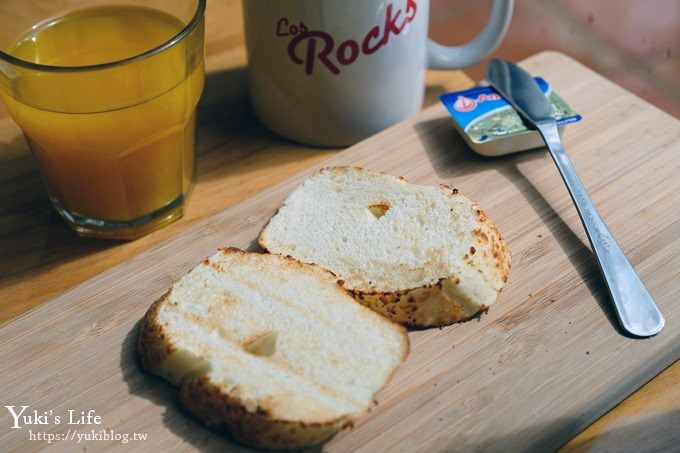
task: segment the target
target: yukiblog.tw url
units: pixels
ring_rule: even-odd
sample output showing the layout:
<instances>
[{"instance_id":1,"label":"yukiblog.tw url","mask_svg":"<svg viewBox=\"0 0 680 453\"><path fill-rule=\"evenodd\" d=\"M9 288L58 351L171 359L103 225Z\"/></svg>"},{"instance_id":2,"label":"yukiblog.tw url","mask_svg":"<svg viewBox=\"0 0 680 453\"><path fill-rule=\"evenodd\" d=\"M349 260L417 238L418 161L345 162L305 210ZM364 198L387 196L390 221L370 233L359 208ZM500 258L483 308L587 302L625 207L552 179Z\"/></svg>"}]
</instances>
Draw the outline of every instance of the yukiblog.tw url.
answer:
<instances>
[{"instance_id":1,"label":"yukiblog.tw url","mask_svg":"<svg viewBox=\"0 0 680 453\"><path fill-rule=\"evenodd\" d=\"M148 438L148 433L128 432L117 432L113 429L83 430L70 429L66 432L62 433L53 433L42 431L35 431L29 428L29 436L28 440L35 441L43 441L49 444L56 442L74 442L78 444L83 442L100 441L113 441L125 444L131 442L144 441Z\"/></svg>"}]
</instances>

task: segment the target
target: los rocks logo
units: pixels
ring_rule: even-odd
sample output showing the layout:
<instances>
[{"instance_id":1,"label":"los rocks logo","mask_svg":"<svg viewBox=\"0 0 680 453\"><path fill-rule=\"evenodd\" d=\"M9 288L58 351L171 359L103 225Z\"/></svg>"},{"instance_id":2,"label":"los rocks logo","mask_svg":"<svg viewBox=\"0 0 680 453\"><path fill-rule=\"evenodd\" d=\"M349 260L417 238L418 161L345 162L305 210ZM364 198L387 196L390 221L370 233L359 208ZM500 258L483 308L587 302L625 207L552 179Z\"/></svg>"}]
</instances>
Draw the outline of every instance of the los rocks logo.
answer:
<instances>
[{"instance_id":1,"label":"los rocks logo","mask_svg":"<svg viewBox=\"0 0 680 453\"><path fill-rule=\"evenodd\" d=\"M395 9L391 3L386 7L384 24L377 25L368 30L361 41L350 39L343 41L336 46L336 39L328 33L320 30L311 30L303 23L291 25L289 19L284 17L277 22L276 35L280 37L292 36L287 49L288 55L293 62L304 66L304 73L311 76L317 68L324 68L337 76L341 71L341 67L351 65L362 55L368 56L378 51L389 42L390 37L399 35L409 23L415 19L417 11L417 0L407 0L406 9Z\"/></svg>"}]
</instances>

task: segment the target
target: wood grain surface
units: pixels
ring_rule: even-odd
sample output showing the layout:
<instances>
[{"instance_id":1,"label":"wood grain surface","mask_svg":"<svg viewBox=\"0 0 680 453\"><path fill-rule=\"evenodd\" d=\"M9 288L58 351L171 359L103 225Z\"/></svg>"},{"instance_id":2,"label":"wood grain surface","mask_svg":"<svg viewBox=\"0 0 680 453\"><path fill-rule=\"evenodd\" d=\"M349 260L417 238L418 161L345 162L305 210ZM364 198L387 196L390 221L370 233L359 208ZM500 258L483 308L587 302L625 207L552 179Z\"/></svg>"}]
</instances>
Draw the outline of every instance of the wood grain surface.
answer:
<instances>
[{"instance_id":1,"label":"wood grain surface","mask_svg":"<svg viewBox=\"0 0 680 453\"><path fill-rule=\"evenodd\" d=\"M466 148L440 106L431 107L418 116L333 157L331 163L359 165L403 175L417 183L448 181L481 204L506 236L514 253L514 270L497 306L478 322L411 333L412 355L379 397L379 405L351 431L343 432L324 447L329 451L378 450L431 451L464 447L490 449L558 447L676 359L680 355L678 289L680 215L678 211L677 163L680 123L560 54L543 53L527 61L524 67L549 79L586 119L568 130L564 141L589 191L666 316L668 325L661 335L648 340L632 340L620 334L575 211L549 157L540 150L493 160L476 156ZM175 388L140 373L133 356L136 323L151 302L177 277L218 246L229 245L251 248L264 222L311 169L208 219L0 327L0 362L4 400L62 411L96 409L108 427L120 432L148 432L148 441L125 447L143 450L177 447L211 450L231 446L228 439L202 428L177 408ZM677 415L677 404L646 405L632 397L602 423L573 440L569 447L588 450L659 447L669 449L677 439L677 431L653 431ZM26 442L26 433L6 429L0 432L1 444L31 450L40 446ZM237 139L214 146L229 148ZM661 395L650 389L644 399ZM0 424L7 426L7 414L2 414ZM97 443L87 447L101 448L111 444ZM44 429L60 433L60 426ZM250 184L246 174L240 184Z\"/></svg>"},{"instance_id":2,"label":"wood grain surface","mask_svg":"<svg viewBox=\"0 0 680 453\"><path fill-rule=\"evenodd\" d=\"M0 321L6 321L104 271L207 219L226 208L336 154L338 150L319 150L283 141L263 129L254 118L248 104L240 1L209 2L206 19L207 85L200 111L198 178L184 218L172 225L134 242L128 243L104 242L76 237L52 210L42 187L33 161L18 128L8 119L4 106L0 105L0 270ZM664 372L569 443L565 449L583 451L631 451L671 449L680 441L680 361ZM462 72L429 72L426 106L435 103L437 94L445 90L464 88L472 83ZM54 340L68 331L58 327L55 337L44 337L44 330L61 324L55 323L37 324L13 344L29 342L42 346L61 347L66 339ZM120 316L129 316L130 306L123 304L112 316L118 320L105 321L92 313L94 334L112 331L108 322L121 323ZM49 363L33 364L37 379L54 369ZM173 405L174 393L168 389L156 402L161 405ZM670 184L672 180L655 177L641 187L648 189L654 184ZM10 384L4 376L10 365L4 360L0 366L3 389ZM3 327L0 336L4 356L10 335ZM63 370L57 386L66 385L68 372ZM678 209L677 195L671 195L666 202ZM573 229L585 244L578 223L570 223ZM95 357L89 347L82 347L86 356ZM616 156L616 148L608 145L606 150ZM33 400L41 406L52 400ZM49 313L56 315L60 310L55 306ZM451 173L454 183L459 177L458 173ZM637 153L644 148L634 142ZM617 111L613 116L618 117L626 113ZM141 432L141 424L131 428ZM3 405L13 403L2 398ZM108 424L117 427L117 419ZM647 133L638 127L640 136ZM105 365L90 363L93 368ZM463 146L456 141L454 149ZM43 335L34 333L38 327ZM592 181L599 182L595 174Z\"/></svg>"}]
</instances>

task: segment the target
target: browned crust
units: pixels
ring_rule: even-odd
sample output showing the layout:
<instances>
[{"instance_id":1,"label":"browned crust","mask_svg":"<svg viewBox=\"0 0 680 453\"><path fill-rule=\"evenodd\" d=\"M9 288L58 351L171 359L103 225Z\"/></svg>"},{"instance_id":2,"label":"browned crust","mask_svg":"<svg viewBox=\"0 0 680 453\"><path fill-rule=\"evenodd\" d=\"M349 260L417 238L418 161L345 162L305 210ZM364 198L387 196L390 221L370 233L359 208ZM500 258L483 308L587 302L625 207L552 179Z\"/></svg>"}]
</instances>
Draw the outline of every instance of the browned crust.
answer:
<instances>
[{"instance_id":1,"label":"browned crust","mask_svg":"<svg viewBox=\"0 0 680 453\"><path fill-rule=\"evenodd\" d=\"M277 449L295 449L323 442L343 428L352 425L352 418L348 416L323 423L309 423L297 421L285 421L274 418L266 408L259 406L253 411L248 410L244 401L224 393L219 387L214 385L206 375L181 385L180 402L185 409L206 423L209 427L228 431L238 441L258 448Z\"/></svg>"},{"instance_id":2,"label":"browned crust","mask_svg":"<svg viewBox=\"0 0 680 453\"><path fill-rule=\"evenodd\" d=\"M390 292L366 292L359 290L347 289L360 303L376 312L401 325L411 328L417 328L440 327L469 320L487 312L489 307L485 305L476 304L466 299L463 294L458 293L454 288L461 283L456 278L442 279L435 283L421 287Z\"/></svg>"},{"instance_id":3,"label":"browned crust","mask_svg":"<svg viewBox=\"0 0 680 453\"><path fill-rule=\"evenodd\" d=\"M411 184L402 176L395 176L388 173L374 170L370 170L362 167L356 166L327 166L319 169L313 173L310 177L315 175L324 173L328 172L339 173L350 173L357 172L371 173L383 175L388 176L395 178L399 180L405 184Z\"/></svg>"},{"instance_id":4,"label":"browned crust","mask_svg":"<svg viewBox=\"0 0 680 453\"><path fill-rule=\"evenodd\" d=\"M493 266L498 277L503 284L507 282L509 275L512 260L510 248L498 229L485 212L480 207L475 204L473 208L477 216L477 221L479 228L475 230L475 245L477 245L480 252L477 256L478 259L489 259L493 261Z\"/></svg>"},{"instance_id":5,"label":"browned crust","mask_svg":"<svg viewBox=\"0 0 680 453\"><path fill-rule=\"evenodd\" d=\"M209 427L229 431L236 440L250 446L269 449L297 449L323 442L345 427L350 427L356 416L346 416L320 423L297 420L282 420L274 418L267 407L260 405L252 412L246 402L227 394L218 386L212 383L208 372L180 385L180 403L186 410L205 422ZM137 344L137 352L142 368L153 374L166 378L161 371L163 363L176 348L157 319L159 310L162 304L167 303L172 288L152 304L141 322ZM252 254L269 259L283 259L290 265L313 271L323 278L336 283L338 290L347 293L334 274L316 265L303 263L289 256ZM387 326L400 332L404 341L404 351L401 360L405 361L410 349L410 344L407 332L402 326L391 323L367 308L364 313ZM224 253L249 254L237 248L229 247L219 249ZM386 381L390 379L396 370L396 366Z\"/></svg>"},{"instance_id":6,"label":"browned crust","mask_svg":"<svg viewBox=\"0 0 680 453\"><path fill-rule=\"evenodd\" d=\"M140 363L145 370L154 374L165 360L174 347L167 337L161 325L156 321L160 305L165 302L171 292L168 291L152 304L141 322L140 327L137 344L137 351Z\"/></svg>"}]
</instances>

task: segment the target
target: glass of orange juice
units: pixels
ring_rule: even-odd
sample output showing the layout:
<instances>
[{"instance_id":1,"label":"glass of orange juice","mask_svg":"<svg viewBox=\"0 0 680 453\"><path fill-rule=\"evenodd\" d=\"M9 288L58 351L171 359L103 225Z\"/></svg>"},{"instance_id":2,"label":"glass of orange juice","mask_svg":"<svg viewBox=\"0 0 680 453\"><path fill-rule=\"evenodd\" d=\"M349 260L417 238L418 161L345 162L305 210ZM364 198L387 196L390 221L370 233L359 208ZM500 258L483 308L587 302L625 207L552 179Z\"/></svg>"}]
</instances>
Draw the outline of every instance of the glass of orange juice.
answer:
<instances>
[{"instance_id":1,"label":"glass of orange juice","mask_svg":"<svg viewBox=\"0 0 680 453\"><path fill-rule=\"evenodd\" d=\"M204 84L204 15L206 0L87 1L74 8L78 2L62 0L33 1L29 8L24 0L1 0L0 5L0 94L10 115L22 130L37 162L53 206L80 235L122 239L136 238L181 217L185 200L194 178L196 109Z\"/></svg>"}]
</instances>

